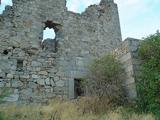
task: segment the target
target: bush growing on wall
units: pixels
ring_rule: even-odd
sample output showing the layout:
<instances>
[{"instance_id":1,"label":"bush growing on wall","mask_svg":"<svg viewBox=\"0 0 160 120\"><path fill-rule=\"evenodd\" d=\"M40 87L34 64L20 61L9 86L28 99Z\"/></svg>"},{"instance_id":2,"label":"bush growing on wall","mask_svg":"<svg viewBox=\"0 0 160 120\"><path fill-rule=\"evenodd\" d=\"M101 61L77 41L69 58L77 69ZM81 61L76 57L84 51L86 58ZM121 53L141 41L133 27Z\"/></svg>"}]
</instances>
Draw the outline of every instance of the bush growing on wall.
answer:
<instances>
[{"instance_id":1,"label":"bush growing on wall","mask_svg":"<svg viewBox=\"0 0 160 120\"><path fill-rule=\"evenodd\" d=\"M141 44L139 51L139 55L142 61L140 72L137 83L138 97L137 104L138 102L138 107L141 111L146 112L152 112L158 115L160 119L160 33L158 31L157 33L146 38L144 40Z\"/></svg>"},{"instance_id":2,"label":"bush growing on wall","mask_svg":"<svg viewBox=\"0 0 160 120\"><path fill-rule=\"evenodd\" d=\"M89 72L87 78L87 86L89 94L93 96L97 96L101 101L102 97L105 104L107 104L107 102L113 104L111 105L115 105L122 104L123 103L124 97L122 85L122 81L124 77L123 75L124 75L123 69L121 67L120 63L111 55L107 55L95 60L91 64L89 68ZM104 98L107 99L104 101Z\"/></svg>"}]
</instances>

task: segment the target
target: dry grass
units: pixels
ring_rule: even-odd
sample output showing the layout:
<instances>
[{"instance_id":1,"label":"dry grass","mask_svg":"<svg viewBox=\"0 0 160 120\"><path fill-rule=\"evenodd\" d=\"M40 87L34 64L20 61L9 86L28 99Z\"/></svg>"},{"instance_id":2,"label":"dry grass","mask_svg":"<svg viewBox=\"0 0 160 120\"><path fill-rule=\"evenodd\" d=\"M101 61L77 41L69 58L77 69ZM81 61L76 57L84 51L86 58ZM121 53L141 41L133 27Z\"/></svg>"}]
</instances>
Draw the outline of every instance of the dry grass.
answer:
<instances>
[{"instance_id":1,"label":"dry grass","mask_svg":"<svg viewBox=\"0 0 160 120\"><path fill-rule=\"evenodd\" d=\"M95 112L96 106L94 100L93 100L90 98L83 98L78 101L64 101L59 99L50 101L48 105L43 105L45 106L39 105L34 105L36 104L30 105L22 105L18 106L14 105L10 105L6 107L1 107L0 112L1 112L6 116L7 120L155 120L154 116L151 114L145 115L140 115L133 112L129 112L129 113L123 108L119 108L115 110L106 111L104 114L104 110L106 109L102 109L103 113L103 114L98 113L97 115Z\"/></svg>"}]
</instances>

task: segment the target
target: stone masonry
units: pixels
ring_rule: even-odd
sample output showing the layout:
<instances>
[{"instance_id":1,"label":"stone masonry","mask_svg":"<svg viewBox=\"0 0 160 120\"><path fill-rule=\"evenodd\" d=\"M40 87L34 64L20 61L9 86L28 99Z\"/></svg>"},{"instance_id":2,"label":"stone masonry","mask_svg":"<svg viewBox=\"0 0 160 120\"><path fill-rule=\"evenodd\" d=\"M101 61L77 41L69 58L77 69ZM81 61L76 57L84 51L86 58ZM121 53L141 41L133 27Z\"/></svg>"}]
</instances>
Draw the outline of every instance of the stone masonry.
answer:
<instances>
[{"instance_id":1,"label":"stone masonry","mask_svg":"<svg viewBox=\"0 0 160 120\"><path fill-rule=\"evenodd\" d=\"M136 89L136 84L135 86L136 79L136 75L139 70L140 60L138 58L138 49L140 44L140 40L131 38L128 38L124 40L117 48L112 51L112 54L119 60L122 65L122 66L125 71L125 80L123 81L123 85L125 89L126 95L128 98L133 99L137 96Z\"/></svg>"},{"instance_id":2,"label":"stone masonry","mask_svg":"<svg viewBox=\"0 0 160 120\"><path fill-rule=\"evenodd\" d=\"M13 94L6 98L6 101L18 101L39 102L47 100L56 96L59 96L71 99L75 97L74 84L75 79L83 78L87 72L87 65L93 58L98 57L116 49L120 52L116 47L123 44L127 46L130 41L122 43L118 12L117 6L113 0L101 0L100 5L90 5L83 14L78 14L68 11L66 7L66 0L13 0L13 7L7 7L3 14L0 17L0 87L6 87L11 88ZM56 39L47 39L42 42L43 36L43 31L46 27L53 28L56 34ZM122 62L125 62L125 65L130 67L132 63L127 63L128 61L122 57ZM128 53L120 54L122 56L128 57ZM134 70L128 68L129 75ZM131 96L136 94L134 91ZM132 78L129 78L133 83ZM130 86L128 90L135 91L130 89ZM129 85L129 83L128 82L125 84Z\"/></svg>"}]
</instances>

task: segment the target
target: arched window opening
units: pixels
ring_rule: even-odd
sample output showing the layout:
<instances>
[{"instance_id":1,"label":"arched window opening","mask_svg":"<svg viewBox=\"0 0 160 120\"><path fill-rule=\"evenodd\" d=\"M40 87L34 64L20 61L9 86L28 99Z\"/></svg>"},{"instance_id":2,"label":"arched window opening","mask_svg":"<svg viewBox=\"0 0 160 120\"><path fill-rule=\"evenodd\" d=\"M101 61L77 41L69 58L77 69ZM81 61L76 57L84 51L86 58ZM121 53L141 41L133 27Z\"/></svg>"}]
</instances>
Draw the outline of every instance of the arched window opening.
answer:
<instances>
[{"instance_id":1,"label":"arched window opening","mask_svg":"<svg viewBox=\"0 0 160 120\"><path fill-rule=\"evenodd\" d=\"M47 27L47 28L44 29L43 34L43 40L41 41L44 41L46 39L55 39L56 36L55 31L52 27L51 29Z\"/></svg>"},{"instance_id":2,"label":"arched window opening","mask_svg":"<svg viewBox=\"0 0 160 120\"><path fill-rule=\"evenodd\" d=\"M43 50L47 50L55 52L57 52L58 42L57 38L56 40L57 36L57 32L59 31L59 26L61 26L61 25L48 20L49 21L43 22L45 25L43 32L42 48Z\"/></svg>"}]
</instances>

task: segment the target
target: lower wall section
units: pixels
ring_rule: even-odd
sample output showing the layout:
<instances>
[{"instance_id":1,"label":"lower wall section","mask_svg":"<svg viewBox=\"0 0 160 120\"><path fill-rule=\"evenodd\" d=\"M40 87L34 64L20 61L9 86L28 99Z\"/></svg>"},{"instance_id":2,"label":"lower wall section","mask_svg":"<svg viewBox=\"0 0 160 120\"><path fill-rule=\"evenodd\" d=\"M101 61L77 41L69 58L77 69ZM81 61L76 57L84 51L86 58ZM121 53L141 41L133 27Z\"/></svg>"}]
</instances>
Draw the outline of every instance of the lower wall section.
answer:
<instances>
[{"instance_id":1,"label":"lower wall section","mask_svg":"<svg viewBox=\"0 0 160 120\"><path fill-rule=\"evenodd\" d=\"M61 96L65 98L69 97L68 96L68 82L67 82L69 78L64 76L60 69L57 66L57 62L55 58L57 58L57 54L49 51L45 51L40 49L24 49L12 47L4 46L0 50L0 87L2 88L4 87L9 90L10 96L7 97L3 100L11 102L17 101L38 102L43 102L47 100L56 96Z\"/></svg>"},{"instance_id":2,"label":"lower wall section","mask_svg":"<svg viewBox=\"0 0 160 120\"><path fill-rule=\"evenodd\" d=\"M65 98L74 99L76 95L75 92L75 79L79 80L84 77L87 71L86 66L89 62L91 58L85 56L81 57L75 57L68 60L65 58L61 58L58 53L54 53L49 51L45 51L40 49L36 49L32 48L24 49L12 47L6 45L0 48L0 88L4 87L8 89L11 94L7 97L5 97L4 101L13 102L19 101L36 102L44 102L54 97L59 96ZM112 52L115 57L121 62L125 71L126 77L123 83L126 93L129 98L135 98L137 95L136 91L135 78L134 74L137 70L140 63L137 57L137 51L139 44L139 40L129 38L122 42L120 46Z\"/></svg>"}]
</instances>

